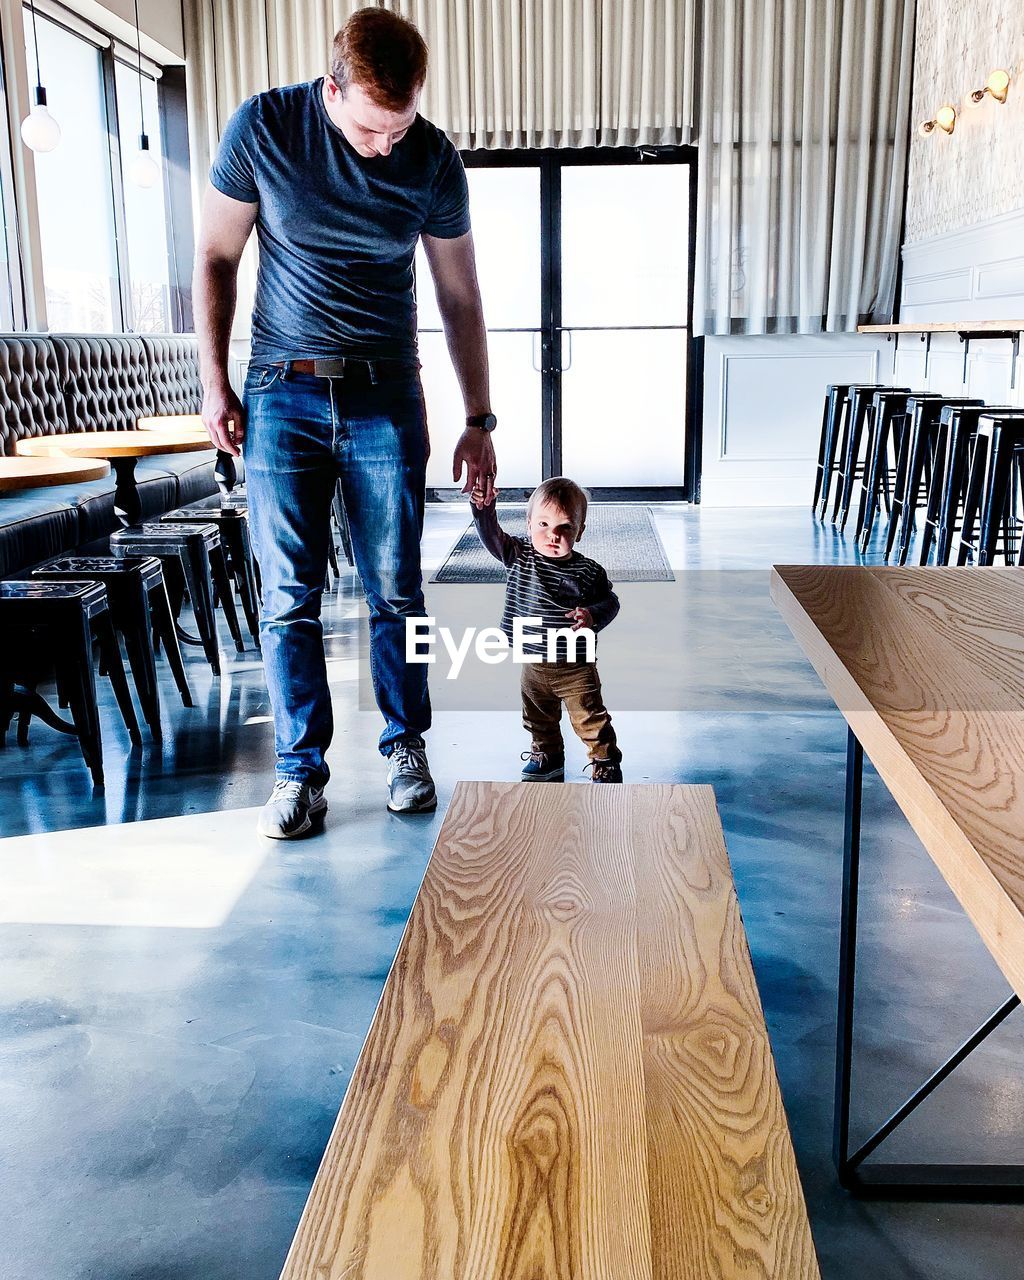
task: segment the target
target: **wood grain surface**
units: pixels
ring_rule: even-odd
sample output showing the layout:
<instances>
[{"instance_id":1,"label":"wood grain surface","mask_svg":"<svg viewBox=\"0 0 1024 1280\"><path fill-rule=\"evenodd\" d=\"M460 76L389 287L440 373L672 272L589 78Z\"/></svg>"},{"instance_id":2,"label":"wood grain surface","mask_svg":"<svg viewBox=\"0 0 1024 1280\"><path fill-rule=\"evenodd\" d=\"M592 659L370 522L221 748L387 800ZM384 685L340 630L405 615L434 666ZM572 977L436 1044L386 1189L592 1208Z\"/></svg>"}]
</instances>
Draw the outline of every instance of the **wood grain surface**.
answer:
<instances>
[{"instance_id":1,"label":"wood grain surface","mask_svg":"<svg viewBox=\"0 0 1024 1280\"><path fill-rule=\"evenodd\" d=\"M1012 986L1024 997L1024 571L1007 568L877 568L777 565L772 576L772 597L871 760Z\"/></svg>"},{"instance_id":2,"label":"wood grain surface","mask_svg":"<svg viewBox=\"0 0 1024 1280\"><path fill-rule=\"evenodd\" d=\"M203 424L201 414L178 414L176 415L162 415L141 417L137 419L137 430L199 435L209 437Z\"/></svg>"},{"instance_id":3,"label":"wood grain surface","mask_svg":"<svg viewBox=\"0 0 1024 1280\"><path fill-rule=\"evenodd\" d=\"M2 456L0 460L0 492L12 491L89 481L106 477L110 472L110 462L98 459L73 459L65 456L43 458Z\"/></svg>"},{"instance_id":4,"label":"wood grain surface","mask_svg":"<svg viewBox=\"0 0 1024 1280\"><path fill-rule=\"evenodd\" d=\"M193 433L145 431L108 431L67 433L20 440L15 445L15 452L21 456L65 456L106 458L146 456L161 453L192 452L214 448L208 437L204 440Z\"/></svg>"},{"instance_id":5,"label":"wood grain surface","mask_svg":"<svg viewBox=\"0 0 1024 1280\"><path fill-rule=\"evenodd\" d=\"M712 791L708 787L535 785L463 782L457 788L282 1274L286 1280L799 1280L819 1276L788 1130Z\"/></svg>"}]
</instances>

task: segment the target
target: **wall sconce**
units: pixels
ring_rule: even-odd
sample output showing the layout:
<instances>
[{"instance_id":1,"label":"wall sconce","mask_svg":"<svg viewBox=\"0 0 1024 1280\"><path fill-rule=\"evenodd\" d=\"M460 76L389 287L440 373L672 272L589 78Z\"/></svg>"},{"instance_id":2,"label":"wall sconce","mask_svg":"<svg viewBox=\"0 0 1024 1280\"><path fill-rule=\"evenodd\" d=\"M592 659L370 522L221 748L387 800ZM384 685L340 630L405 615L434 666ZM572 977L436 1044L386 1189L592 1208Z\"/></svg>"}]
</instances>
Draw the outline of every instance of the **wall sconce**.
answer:
<instances>
[{"instance_id":1,"label":"wall sconce","mask_svg":"<svg viewBox=\"0 0 1024 1280\"><path fill-rule=\"evenodd\" d=\"M934 119L922 122L918 131L921 136L927 137L937 128L950 135L954 132L957 116L956 108L951 105L947 104L940 107L936 112Z\"/></svg>"},{"instance_id":2,"label":"wall sconce","mask_svg":"<svg viewBox=\"0 0 1024 1280\"><path fill-rule=\"evenodd\" d=\"M969 107L976 107L982 104L986 96L991 96L997 103L1002 104L1006 103L1010 81L1009 73L1003 69L996 69L990 73L983 87L969 93L965 99L965 105Z\"/></svg>"}]
</instances>

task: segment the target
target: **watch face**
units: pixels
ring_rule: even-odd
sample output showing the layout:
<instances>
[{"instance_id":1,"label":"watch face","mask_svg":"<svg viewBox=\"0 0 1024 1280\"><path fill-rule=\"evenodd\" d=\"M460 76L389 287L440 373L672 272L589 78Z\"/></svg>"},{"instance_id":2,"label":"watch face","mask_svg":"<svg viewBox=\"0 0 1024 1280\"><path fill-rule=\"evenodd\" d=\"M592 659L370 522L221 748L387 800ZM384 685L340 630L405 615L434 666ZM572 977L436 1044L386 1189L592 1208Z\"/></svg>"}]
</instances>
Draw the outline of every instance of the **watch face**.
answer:
<instances>
[{"instance_id":1,"label":"watch face","mask_svg":"<svg viewBox=\"0 0 1024 1280\"><path fill-rule=\"evenodd\" d=\"M473 426L488 431L493 431L497 424L497 417L492 413L473 416L467 419L467 425Z\"/></svg>"}]
</instances>

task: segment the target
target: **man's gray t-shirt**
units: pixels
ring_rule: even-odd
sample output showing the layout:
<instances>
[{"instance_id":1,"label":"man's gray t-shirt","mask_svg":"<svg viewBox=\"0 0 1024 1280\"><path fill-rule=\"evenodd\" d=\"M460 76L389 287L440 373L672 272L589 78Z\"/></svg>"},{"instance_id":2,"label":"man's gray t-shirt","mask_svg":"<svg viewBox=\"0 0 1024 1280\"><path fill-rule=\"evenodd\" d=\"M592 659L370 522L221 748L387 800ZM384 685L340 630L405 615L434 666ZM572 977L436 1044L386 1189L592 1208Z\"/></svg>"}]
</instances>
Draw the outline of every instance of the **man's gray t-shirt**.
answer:
<instances>
[{"instance_id":1,"label":"man's gray t-shirt","mask_svg":"<svg viewBox=\"0 0 1024 1280\"><path fill-rule=\"evenodd\" d=\"M243 102L227 124L209 177L214 187L235 200L260 204L256 224L259 247L259 268L252 324L252 363L331 356L415 358L417 347L413 262L420 233L443 238L459 237L470 230L466 176L457 150L443 132L420 116L387 156L362 157L328 116L319 80L263 92Z\"/></svg>"}]
</instances>

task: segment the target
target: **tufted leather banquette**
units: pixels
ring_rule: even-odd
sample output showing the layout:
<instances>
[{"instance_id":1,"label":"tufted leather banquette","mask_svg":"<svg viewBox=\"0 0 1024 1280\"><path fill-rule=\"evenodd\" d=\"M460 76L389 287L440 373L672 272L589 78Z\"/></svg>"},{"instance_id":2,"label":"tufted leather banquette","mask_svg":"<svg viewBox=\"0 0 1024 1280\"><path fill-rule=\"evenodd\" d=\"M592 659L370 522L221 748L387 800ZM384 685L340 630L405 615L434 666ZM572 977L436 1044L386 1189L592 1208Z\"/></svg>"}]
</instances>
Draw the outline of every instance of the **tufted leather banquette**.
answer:
<instances>
[{"instance_id":1,"label":"tufted leather banquette","mask_svg":"<svg viewBox=\"0 0 1024 1280\"><path fill-rule=\"evenodd\" d=\"M201 400L196 339L191 335L46 334L0 334L0 453L13 454L20 439L69 432L134 430L140 416L200 412ZM46 558L103 539L117 527L113 506L114 478L0 496L0 577L18 572ZM206 452L156 456L141 460L136 471L145 519L216 492L213 450Z\"/></svg>"}]
</instances>

